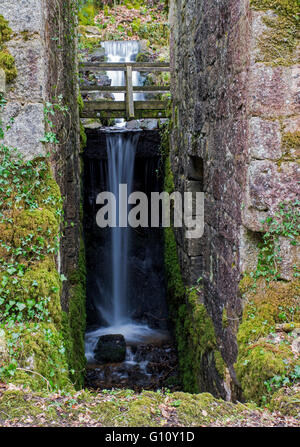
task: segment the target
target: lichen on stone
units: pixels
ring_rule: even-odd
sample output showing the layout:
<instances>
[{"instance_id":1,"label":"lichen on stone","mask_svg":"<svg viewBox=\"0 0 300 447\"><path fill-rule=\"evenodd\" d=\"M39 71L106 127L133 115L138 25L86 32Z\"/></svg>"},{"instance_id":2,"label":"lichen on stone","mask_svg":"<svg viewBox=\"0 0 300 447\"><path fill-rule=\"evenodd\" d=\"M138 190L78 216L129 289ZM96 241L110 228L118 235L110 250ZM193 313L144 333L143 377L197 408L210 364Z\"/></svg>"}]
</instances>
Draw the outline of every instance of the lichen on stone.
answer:
<instances>
[{"instance_id":1,"label":"lichen on stone","mask_svg":"<svg viewBox=\"0 0 300 447\"><path fill-rule=\"evenodd\" d=\"M262 21L267 26L267 30L262 33L258 39L258 45L260 52L256 62L262 62L269 65L274 66L280 65L287 66L297 63L297 47L299 39L299 24L298 20L299 6L297 0L250 0L251 7L257 10L261 10L266 11L270 10L275 13L271 16L267 15L263 16Z\"/></svg>"}]
</instances>

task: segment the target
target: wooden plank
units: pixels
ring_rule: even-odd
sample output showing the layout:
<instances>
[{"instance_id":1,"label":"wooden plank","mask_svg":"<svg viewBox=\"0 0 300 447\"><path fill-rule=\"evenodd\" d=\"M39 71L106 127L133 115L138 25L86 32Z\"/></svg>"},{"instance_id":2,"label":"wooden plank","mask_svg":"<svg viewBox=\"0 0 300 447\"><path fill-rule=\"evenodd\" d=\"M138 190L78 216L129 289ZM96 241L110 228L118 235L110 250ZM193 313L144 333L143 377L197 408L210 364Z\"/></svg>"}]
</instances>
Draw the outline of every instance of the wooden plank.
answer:
<instances>
[{"instance_id":1,"label":"wooden plank","mask_svg":"<svg viewBox=\"0 0 300 447\"><path fill-rule=\"evenodd\" d=\"M112 92L125 93L126 91L126 86L101 86L95 85L97 86L92 86L88 88L82 88L81 91L82 94L87 94L90 92L100 91L101 92ZM166 93L170 91L170 86L133 86L133 92L150 93Z\"/></svg>"},{"instance_id":2,"label":"wooden plank","mask_svg":"<svg viewBox=\"0 0 300 447\"><path fill-rule=\"evenodd\" d=\"M127 66L131 66L133 71L137 71L141 72L145 71L148 72L159 71L157 72L166 71L170 71L170 67L168 63L140 63L136 62L128 63L111 63L104 62L100 63L86 63L79 66L79 72L90 71L126 71Z\"/></svg>"},{"instance_id":3,"label":"wooden plank","mask_svg":"<svg viewBox=\"0 0 300 447\"><path fill-rule=\"evenodd\" d=\"M126 118L126 112L119 110L113 110L91 111L86 111L84 110L81 115L81 118ZM167 113L166 115L166 110L135 110L135 119L150 118L168 118Z\"/></svg>"},{"instance_id":4,"label":"wooden plank","mask_svg":"<svg viewBox=\"0 0 300 447\"><path fill-rule=\"evenodd\" d=\"M126 111L126 105L124 101L84 101L84 111L101 111L105 110ZM167 101L159 101L152 100L148 101L135 101L134 104L135 110L164 110L167 106Z\"/></svg>"},{"instance_id":5,"label":"wooden plank","mask_svg":"<svg viewBox=\"0 0 300 447\"><path fill-rule=\"evenodd\" d=\"M127 119L134 118L134 108L133 95L132 74L132 68L129 64L126 68L126 72L125 76L126 80L126 93L125 97L126 103L126 109Z\"/></svg>"},{"instance_id":6,"label":"wooden plank","mask_svg":"<svg viewBox=\"0 0 300 447\"><path fill-rule=\"evenodd\" d=\"M94 110L98 111L105 110L116 110L116 111L120 110L124 112L126 111L126 106L125 101L84 101L84 110L88 111L92 111Z\"/></svg>"}]
</instances>

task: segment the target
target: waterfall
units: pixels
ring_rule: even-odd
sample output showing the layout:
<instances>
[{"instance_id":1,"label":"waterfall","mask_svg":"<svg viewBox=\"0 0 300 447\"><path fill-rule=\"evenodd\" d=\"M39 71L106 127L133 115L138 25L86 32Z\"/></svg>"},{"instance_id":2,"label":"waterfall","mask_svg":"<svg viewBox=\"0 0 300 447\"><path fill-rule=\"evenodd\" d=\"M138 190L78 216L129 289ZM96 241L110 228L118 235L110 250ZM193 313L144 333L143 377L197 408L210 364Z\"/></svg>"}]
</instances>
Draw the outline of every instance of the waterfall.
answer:
<instances>
[{"instance_id":1,"label":"waterfall","mask_svg":"<svg viewBox=\"0 0 300 447\"><path fill-rule=\"evenodd\" d=\"M123 323L127 320L130 313L127 302L128 278L128 255L130 235L131 231L129 226L124 228L118 226L119 218L119 185L123 184L127 185L127 195L129 196L132 191L133 176L135 155L139 136L138 133L133 132L118 134L111 133L107 135L108 174L108 190L113 193L116 198L116 217L117 227L111 229L111 274L112 284L110 310L108 322L116 326ZM127 203L126 201L126 215L128 214Z\"/></svg>"},{"instance_id":2,"label":"waterfall","mask_svg":"<svg viewBox=\"0 0 300 447\"><path fill-rule=\"evenodd\" d=\"M109 271L109 277L100 283L94 276L93 289L94 294L93 301L95 310L99 312L102 320L106 325L86 332L86 356L89 361L93 361L93 352L99 336L106 334L123 334L128 343L145 342L147 339L164 336L163 332L133 320L134 309L130 306L129 294L135 293L134 285L129 283L129 257L131 234L132 230L128 227L118 227L118 216L119 184L127 184L127 194L132 193L135 157L140 132L126 131L120 127L125 128L125 119L117 119L114 128L108 128L106 136L107 154L107 189L114 194L117 202L116 211L116 219L117 227L109 229L109 250L108 255L105 259L107 265L103 266L103 259L98 261L100 266ZM128 62L135 61L136 57L140 50L140 43L136 41L108 41L102 43L108 62ZM125 86L125 76L123 71L108 71L107 75L111 80L111 86ZM133 86L142 85L144 80L139 72L133 70ZM93 183L95 174L93 166L90 167L91 185L93 191L97 189ZM124 93L114 93L114 99L118 101L124 101ZM144 100L144 93L134 93L134 100ZM148 174L153 182L153 168ZM104 164L100 163L102 168Z\"/></svg>"},{"instance_id":3,"label":"waterfall","mask_svg":"<svg viewBox=\"0 0 300 447\"><path fill-rule=\"evenodd\" d=\"M140 51L140 42L136 41L107 41L102 43L102 45L105 50L105 54L108 62L131 62L136 60L136 57ZM111 86L125 86L125 73L122 71L108 71L107 74L111 82ZM133 86L138 86L143 84L143 78L139 72L133 70L132 77ZM113 96L116 101L124 101L124 93L115 93ZM143 100L143 94L139 93L134 93L134 100Z\"/></svg>"}]
</instances>

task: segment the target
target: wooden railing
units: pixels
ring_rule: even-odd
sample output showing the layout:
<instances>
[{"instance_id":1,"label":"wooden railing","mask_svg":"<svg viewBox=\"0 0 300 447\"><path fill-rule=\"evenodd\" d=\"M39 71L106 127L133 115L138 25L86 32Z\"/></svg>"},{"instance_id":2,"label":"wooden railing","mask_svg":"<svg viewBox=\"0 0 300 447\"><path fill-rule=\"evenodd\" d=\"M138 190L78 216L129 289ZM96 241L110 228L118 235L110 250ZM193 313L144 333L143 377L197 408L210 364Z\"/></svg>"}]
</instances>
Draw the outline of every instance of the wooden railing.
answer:
<instances>
[{"instance_id":1,"label":"wooden railing","mask_svg":"<svg viewBox=\"0 0 300 447\"><path fill-rule=\"evenodd\" d=\"M115 93L125 93L125 101L100 100L94 101L84 100L84 109L81 115L82 118L124 118L128 119L139 118L162 118L166 116L167 101L157 100L134 101L133 93L166 93L170 91L170 86L133 86L132 79L132 71L147 72L155 72L170 71L169 63L140 63L136 62L122 63L112 63L105 62L101 63L89 63L83 64L80 68L81 72L125 71L125 86L94 86L84 87L80 88L83 95L97 91Z\"/></svg>"}]
</instances>

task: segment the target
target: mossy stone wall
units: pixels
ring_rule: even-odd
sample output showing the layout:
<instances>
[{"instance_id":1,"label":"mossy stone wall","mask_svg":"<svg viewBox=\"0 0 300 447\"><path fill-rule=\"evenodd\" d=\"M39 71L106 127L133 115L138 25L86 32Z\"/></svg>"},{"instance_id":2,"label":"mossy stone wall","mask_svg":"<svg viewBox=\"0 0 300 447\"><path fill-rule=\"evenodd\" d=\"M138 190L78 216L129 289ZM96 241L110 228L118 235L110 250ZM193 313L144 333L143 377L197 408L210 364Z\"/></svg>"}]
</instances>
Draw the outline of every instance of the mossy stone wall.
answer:
<instances>
[{"instance_id":1,"label":"mossy stone wall","mask_svg":"<svg viewBox=\"0 0 300 447\"><path fill-rule=\"evenodd\" d=\"M174 232L180 269L185 287L197 286L197 279L201 278L202 301L212 321L217 345L227 368L232 396L240 398L239 389L243 390L247 398L258 400L258 394L262 399L265 378L260 380L257 389L255 384L258 380L258 364L265 370L265 361L256 363L250 352L257 353L261 348L248 349L242 340L245 326L250 324L247 298L240 292L239 285L242 275L256 271L260 253L260 246L263 234L269 230L261 221L276 214L281 202L293 202L297 198L299 142L298 70L296 66L299 31L298 0L226 0L215 3L201 0L174 1L170 3L172 88L173 107L170 160L176 190L187 191L190 183L196 176L205 194L204 220L205 224L203 239L190 244L184 240L184 230ZM297 245L291 247L286 234L279 236L280 254L278 279L289 282L295 281L295 264L297 257ZM275 364L282 366L282 357L278 349L278 357L262 343L273 366L266 376L277 370ZM253 321L257 328L266 329L258 311ZM259 294L268 298L267 282ZM204 381L208 382L207 364L198 369L207 373ZM196 326L201 331L201 321ZM285 353L287 362L291 356ZM288 286L287 293L293 293Z\"/></svg>"},{"instance_id":2,"label":"mossy stone wall","mask_svg":"<svg viewBox=\"0 0 300 447\"><path fill-rule=\"evenodd\" d=\"M47 181L40 179L40 187L35 199L38 206L34 211L25 206L13 215L10 226L6 221L2 241L16 252L27 238L32 238L31 244L41 252L41 257L33 262L24 260L25 273L17 282L13 275L4 281L5 271L1 273L1 280L6 282L5 304L11 299L16 302L16 309L23 313L23 321L13 329L6 328L2 335L6 342L6 354L18 368L11 380L23 381L33 387L52 386L59 388L74 386L82 387L85 363L84 350L85 306L85 271L84 248L81 235L80 198L81 194L79 154L80 150L79 128L76 42L77 9L75 1L43 1L29 0L20 9L16 1L6 0L0 4L0 12L5 20L0 21L0 29L6 31L2 36L12 38L4 43L14 59L18 74L7 86L7 104L2 117L4 126L13 118L9 128L5 133L4 144L9 147L16 147L21 153L24 163L45 163L48 167ZM46 103L51 104L61 103L67 111L57 111L51 119L52 127L47 124L49 117L45 112ZM33 302L40 307L43 318L40 323L33 318L30 308ZM54 132L59 143L54 144L42 142L49 130ZM0 256L5 256L5 247L1 246ZM10 30L5 28L7 19ZM15 345L17 355L12 354ZM31 344L30 333L34 334Z\"/></svg>"}]
</instances>

